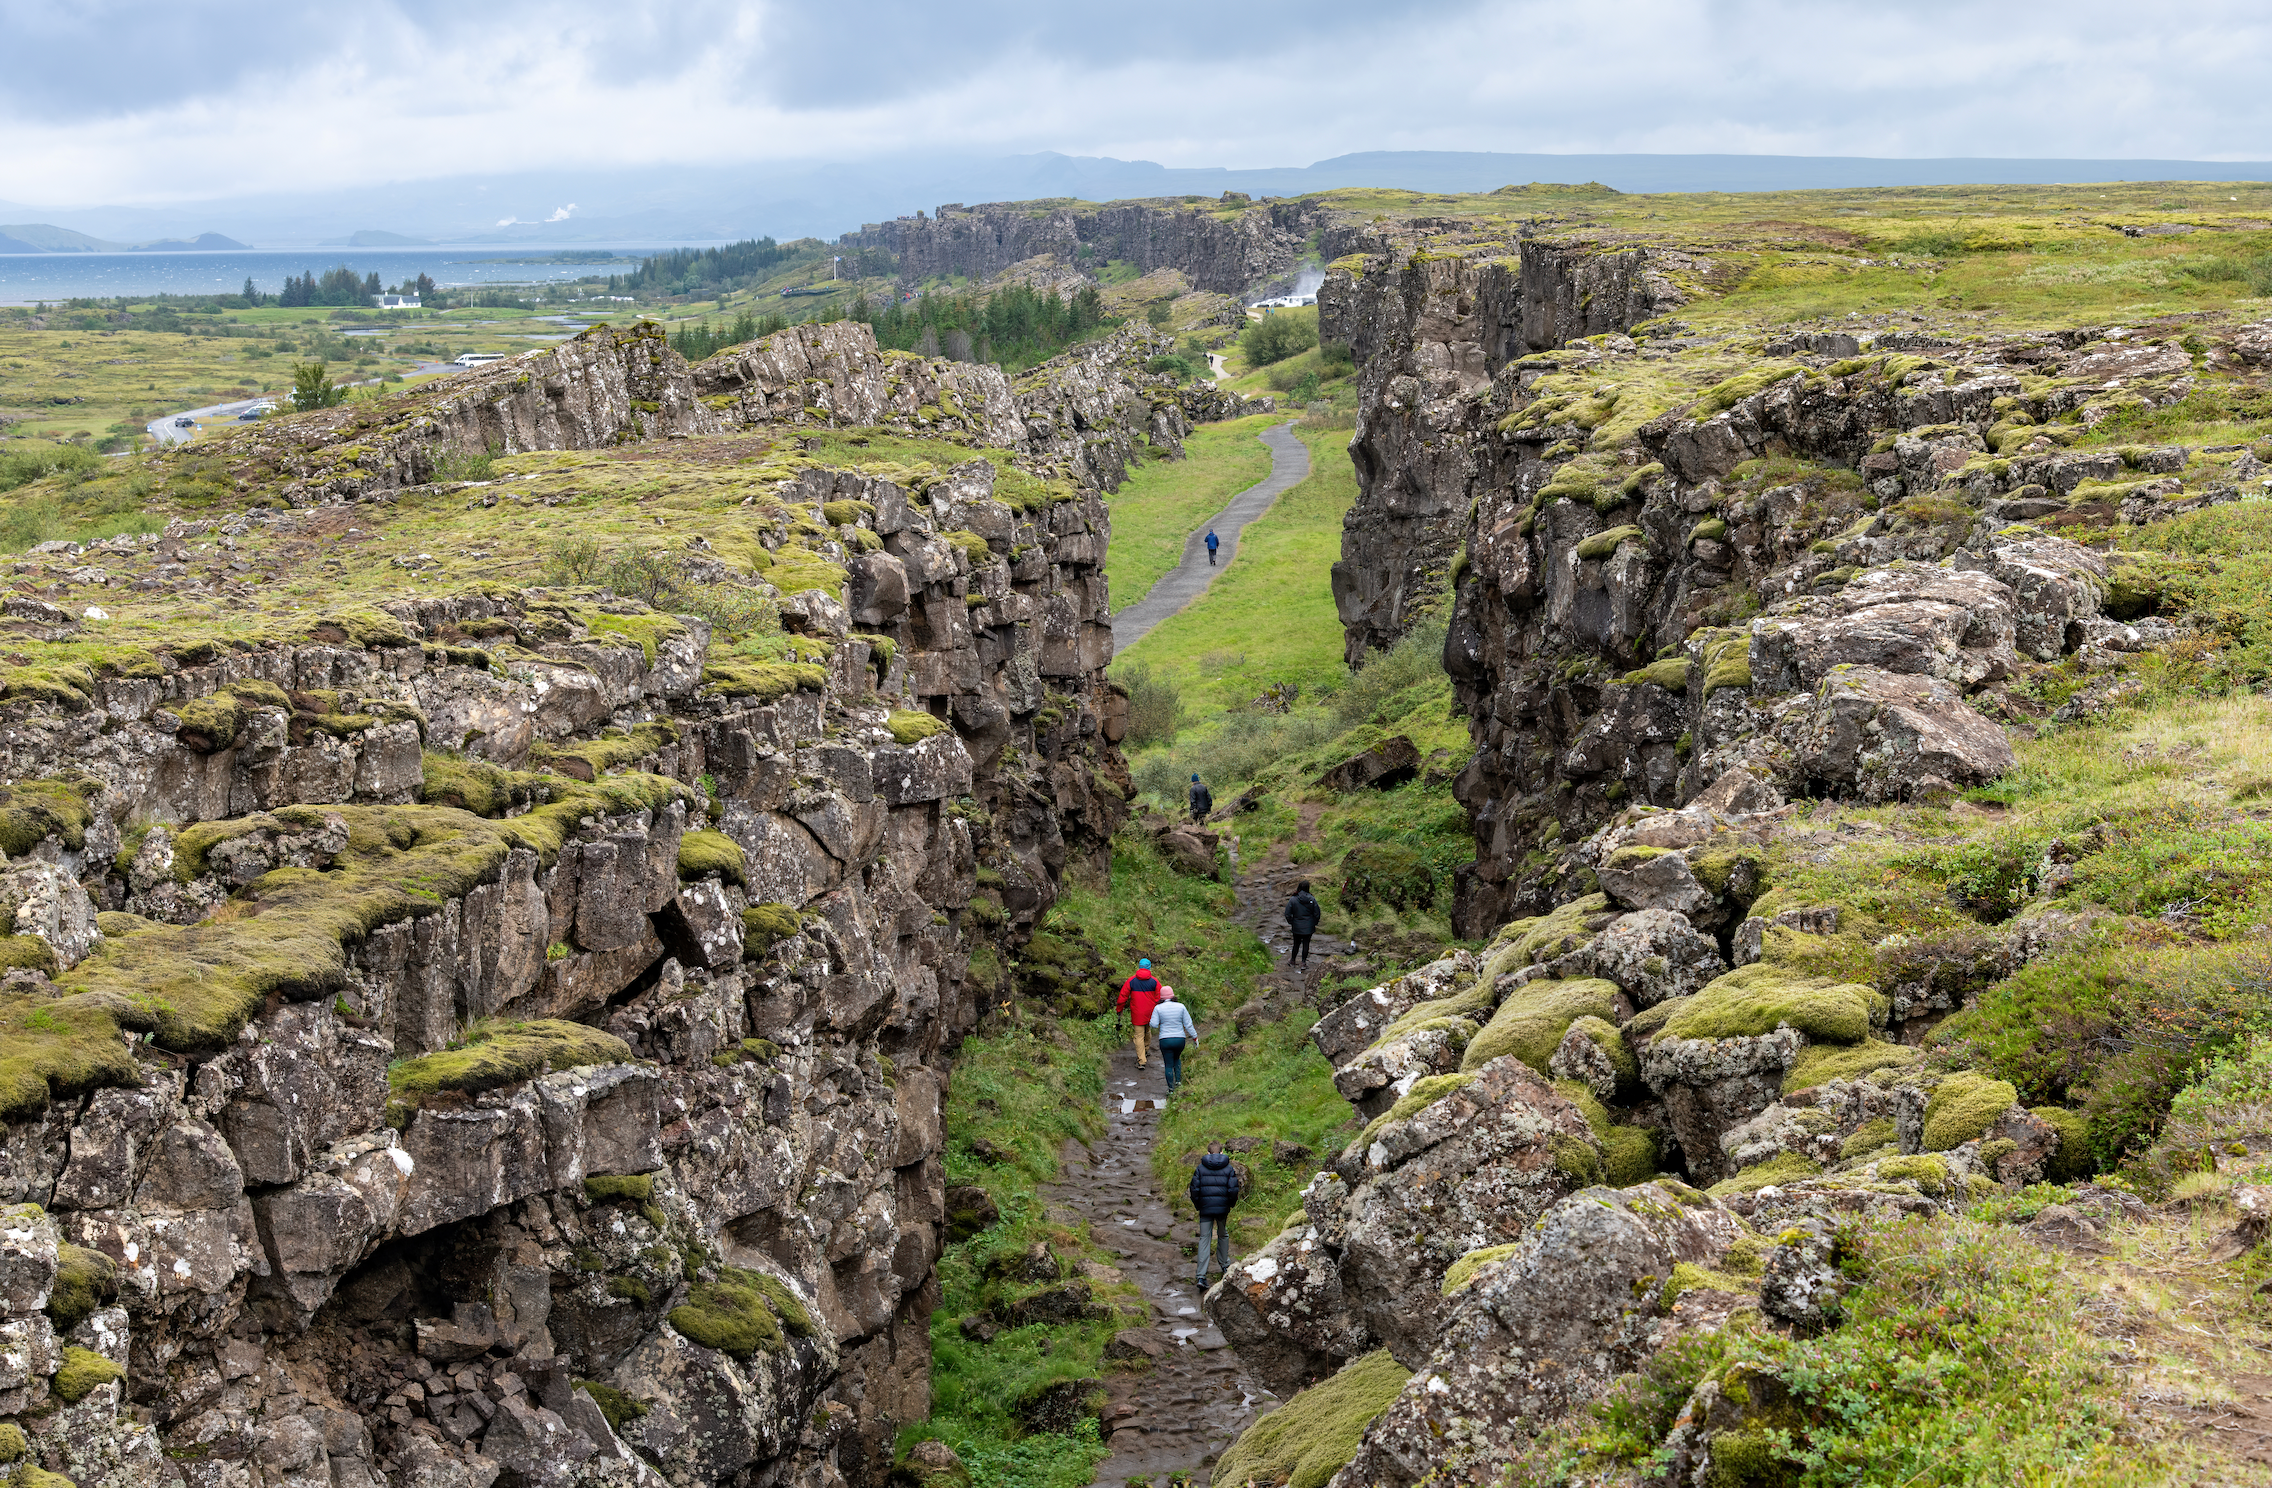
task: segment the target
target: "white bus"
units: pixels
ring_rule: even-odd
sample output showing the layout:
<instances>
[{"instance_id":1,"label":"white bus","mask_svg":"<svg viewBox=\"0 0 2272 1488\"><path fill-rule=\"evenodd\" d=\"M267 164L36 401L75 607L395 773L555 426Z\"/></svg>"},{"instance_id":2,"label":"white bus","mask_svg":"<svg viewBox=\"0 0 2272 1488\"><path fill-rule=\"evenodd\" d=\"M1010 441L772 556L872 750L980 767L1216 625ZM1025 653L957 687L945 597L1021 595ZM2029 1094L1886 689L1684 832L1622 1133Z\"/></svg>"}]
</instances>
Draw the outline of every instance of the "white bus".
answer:
<instances>
[{"instance_id":1,"label":"white bus","mask_svg":"<svg viewBox=\"0 0 2272 1488\"><path fill-rule=\"evenodd\" d=\"M469 352L461 354L452 360L457 365L470 368L505 359L505 354L501 353Z\"/></svg>"}]
</instances>

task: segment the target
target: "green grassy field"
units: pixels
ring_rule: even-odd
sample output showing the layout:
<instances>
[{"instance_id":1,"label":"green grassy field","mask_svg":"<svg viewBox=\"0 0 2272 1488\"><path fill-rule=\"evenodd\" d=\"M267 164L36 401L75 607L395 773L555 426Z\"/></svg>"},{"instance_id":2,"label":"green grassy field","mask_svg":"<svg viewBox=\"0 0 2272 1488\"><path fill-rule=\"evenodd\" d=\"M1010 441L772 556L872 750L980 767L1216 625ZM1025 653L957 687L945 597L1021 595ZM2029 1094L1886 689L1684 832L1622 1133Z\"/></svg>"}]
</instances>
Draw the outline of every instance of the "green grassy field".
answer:
<instances>
[{"instance_id":1,"label":"green grassy field","mask_svg":"<svg viewBox=\"0 0 2272 1488\"><path fill-rule=\"evenodd\" d=\"M1226 706L1247 700L1274 682L1292 682L1311 692L1342 677L1342 633L1329 590L1329 567L1340 555L1341 520L1358 494L1343 432L1296 430L1312 454L1310 477L1280 496L1269 512L1243 529L1236 557L1200 600L1163 622L1118 658L1117 667L1140 664L1171 675L1209 705ZM1114 547L1122 541L1116 508Z\"/></svg>"},{"instance_id":2,"label":"green grassy field","mask_svg":"<svg viewBox=\"0 0 2272 1488\"><path fill-rule=\"evenodd\" d=\"M1135 603L1180 562L1185 541L1238 493L1269 475L1271 453L1258 437L1263 429L1285 420L1274 415L1259 415L1200 427L1186 441L1186 460L1150 462L1138 468L1107 502L1113 529L1105 568L1115 611Z\"/></svg>"}]
</instances>

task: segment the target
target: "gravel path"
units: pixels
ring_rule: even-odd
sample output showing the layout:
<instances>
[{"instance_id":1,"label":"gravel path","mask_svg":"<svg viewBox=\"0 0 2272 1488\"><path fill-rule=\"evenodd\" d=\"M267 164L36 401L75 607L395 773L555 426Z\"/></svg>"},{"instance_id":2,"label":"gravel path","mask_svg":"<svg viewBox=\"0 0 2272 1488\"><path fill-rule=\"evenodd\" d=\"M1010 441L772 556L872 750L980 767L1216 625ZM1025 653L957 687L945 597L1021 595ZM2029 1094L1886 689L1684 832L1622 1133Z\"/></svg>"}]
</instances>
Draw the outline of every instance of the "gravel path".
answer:
<instances>
[{"instance_id":1,"label":"gravel path","mask_svg":"<svg viewBox=\"0 0 2272 1488\"><path fill-rule=\"evenodd\" d=\"M1278 496L1310 475L1309 449L1283 424L1273 426L1258 435L1272 452L1272 469L1265 479L1235 496L1211 524L1221 542L1217 564L1209 565L1203 538L1210 524L1203 523L1189 536L1180 565L1162 577L1144 597L1113 616L1114 650L1123 653L1161 622L1197 598L1235 559L1240 529L1267 511Z\"/></svg>"}]
</instances>

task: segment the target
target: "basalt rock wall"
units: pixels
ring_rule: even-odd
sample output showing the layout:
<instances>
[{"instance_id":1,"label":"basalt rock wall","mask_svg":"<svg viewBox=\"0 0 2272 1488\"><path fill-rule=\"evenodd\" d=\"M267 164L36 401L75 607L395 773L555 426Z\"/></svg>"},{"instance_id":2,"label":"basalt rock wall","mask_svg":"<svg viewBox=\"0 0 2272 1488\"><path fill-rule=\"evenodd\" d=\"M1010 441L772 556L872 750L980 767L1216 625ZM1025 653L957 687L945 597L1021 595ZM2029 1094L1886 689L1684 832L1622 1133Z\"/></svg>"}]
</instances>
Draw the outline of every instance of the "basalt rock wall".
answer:
<instances>
[{"instance_id":1,"label":"basalt rock wall","mask_svg":"<svg viewBox=\"0 0 2272 1488\"><path fill-rule=\"evenodd\" d=\"M1674 309L1683 296L1666 271L1679 256L1648 249L1605 251L1522 242L1514 255L1479 260L1433 255L1376 232L1348 229L1351 252L1335 260L1319 293L1321 337L1349 343L1360 368L1358 428L1349 445L1361 495L1344 522L1343 557L1333 568L1334 594L1350 663L1394 642L1437 597L1460 542L1464 517L1478 495L1508 480L1506 454L1490 439L1480 400L1510 362L1577 337L1617 331Z\"/></svg>"},{"instance_id":2,"label":"basalt rock wall","mask_svg":"<svg viewBox=\"0 0 2272 1488\"><path fill-rule=\"evenodd\" d=\"M291 422L219 452L306 499L381 498L469 429L562 448L746 420L770 430L888 421L897 399L971 393L952 425L1018 450L1027 475L1069 476L1041 502L978 458L920 490L810 461L781 492L791 508L865 502L863 542L826 545L848 588L778 595L796 663L708 666L706 623L599 596L510 588L402 598L292 635L161 648L159 664L71 674L0 704L11 852L0 885L15 914L0 1033L0 1272L0 1399L46 1467L94 1485L881 1484L897 1428L928 1413L928 1329L943 1222L942 1108L951 1049L1006 986L1006 964L1073 866L1100 863L1127 798L1102 567L1110 527L1091 472L1117 470L1114 442L1177 432L1178 407L1105 349L1015 391L989 370L875 355L860 327L822 327L690 372L642 337L595 337L468 381L375 449L340 420ZM61 638L82 623L55 605L10 599L10 622ZM790 368L826 387L789 407L768 402ZM692 394L657 416L642 366ZM1019 444L1026 408L1052 432Z\"/></svg>"}]
</instances>

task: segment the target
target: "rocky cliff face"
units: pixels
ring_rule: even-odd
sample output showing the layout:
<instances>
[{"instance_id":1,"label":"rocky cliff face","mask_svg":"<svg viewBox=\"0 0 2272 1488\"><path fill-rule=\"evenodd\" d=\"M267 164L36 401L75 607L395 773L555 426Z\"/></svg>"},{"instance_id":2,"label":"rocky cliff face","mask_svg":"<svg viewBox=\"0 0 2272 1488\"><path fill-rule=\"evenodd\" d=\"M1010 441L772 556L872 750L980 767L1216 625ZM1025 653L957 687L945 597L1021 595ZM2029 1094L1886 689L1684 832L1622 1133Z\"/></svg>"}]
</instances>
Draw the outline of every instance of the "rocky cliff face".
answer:
<instances>
[{"instance_id":1,"label":"rocky cliff face","mask_svg":"<svg viewBox=\"0 0 2272 1488\"><path fill-rule=\"evenodd\" d=\"M327 617L13 672L0 710L10 965L0 1011L1 1409L24 1423L34 1457L86 1487L155 1484L860 1484L881 1482L896 1427L926 1414L947 1052L1006 984L1006 961L1071 866L1101 854L1126 800L1101 567L1109 530L1097 489L1137 440L1180 435L1182 409L1140 371L1141 334L1008 383L994 371L876 354L859 327L808 328L692 370L648 334L598 332L390 411L290 420L197 455L206 479L304 507L262 511L265 524L311 530L343 501L388 502L452 447L647 449L689 484L754 446L697 436L761 427L777 454L746 500L777 585L712 568L784 617L774 660L714 654L707 622L604 595L509 586L342 606ZM885 425L1016 453L912 472L798 453L797 430ZM87 622L22 596L6 604L16 632L68 647ZM153 554L162 568L204 524L175 524Z\"/></svg>"},{"instance_id":2,"label":"rocky cliff face","mask_svg":"<svg viewBox=\"0 0 2272 1488\"><path fill-rule=\"evenodd\" d=\"M941 206L937 213L870 225L840 239L847 247L882 249L895 255L903 280L955 274L981 280L1036 256L1047 255L1096 271L1108 260L1130 261L1144 274L1167 267L1183 272L1194 289L1234 295L1294 268L1306 238L1336 214L1316 203L1296 200L1242 208L1211 202L1124 202L1098 206L1036 202Z\"/></svg>"}]
</instances>

